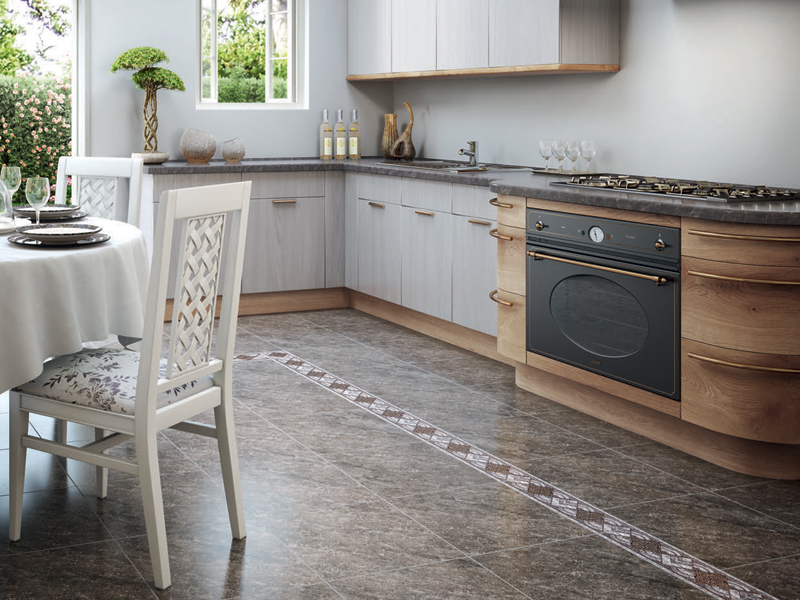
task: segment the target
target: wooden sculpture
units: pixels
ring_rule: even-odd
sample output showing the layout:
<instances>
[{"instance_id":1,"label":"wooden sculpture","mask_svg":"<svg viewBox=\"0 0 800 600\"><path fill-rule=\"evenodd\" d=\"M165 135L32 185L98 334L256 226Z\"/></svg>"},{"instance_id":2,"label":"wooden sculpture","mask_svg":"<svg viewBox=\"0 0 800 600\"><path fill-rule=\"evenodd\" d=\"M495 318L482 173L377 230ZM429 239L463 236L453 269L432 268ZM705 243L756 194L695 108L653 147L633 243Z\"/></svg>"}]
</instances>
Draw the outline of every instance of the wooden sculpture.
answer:
<instances>
[{"instance_id":1,"label":"wooden sculpture","mask_svg":"<svg viewBox=\"0 0 800 600\"><path fill-rule=\"evenodd\" d=\"M404 105L407 109L410 115L410 120L405 130L397 139L391 149L391 154L393 158L401 159L410 161L414 159L416 152L411 137L411 135L414 119L413 113L408 102L405 102Z\"/></svg>"}]
</instances>

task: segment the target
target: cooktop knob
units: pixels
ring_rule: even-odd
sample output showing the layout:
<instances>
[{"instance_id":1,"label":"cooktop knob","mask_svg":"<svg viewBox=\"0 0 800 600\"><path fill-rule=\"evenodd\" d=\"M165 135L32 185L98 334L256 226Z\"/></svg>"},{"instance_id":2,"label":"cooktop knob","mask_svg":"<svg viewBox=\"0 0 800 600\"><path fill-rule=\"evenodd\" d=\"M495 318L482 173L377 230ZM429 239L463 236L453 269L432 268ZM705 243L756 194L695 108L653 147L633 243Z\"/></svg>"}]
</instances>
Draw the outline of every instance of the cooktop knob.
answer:
<instances>
[{"instance_id":1,"label":"cooktop knob","mask_svg":"<svg viewBox=\"0 0 800 600\"><path fill-rule=\"evenodd\" d=\"M541 231L546 227L544 223L540 220L535 223L535 228L539 231Z\"/></svg>"},{"instance_id":2,"label":"cooktop knob","mask_svg":"<svg viewBox=\"0 0 800 600\"><path fill-rule=\"evenodd\" d=\"M658 251L662 251L666 248L666 244L661 238L657 239L655 243L655 247Z\"/></svg>"}]
</instances>

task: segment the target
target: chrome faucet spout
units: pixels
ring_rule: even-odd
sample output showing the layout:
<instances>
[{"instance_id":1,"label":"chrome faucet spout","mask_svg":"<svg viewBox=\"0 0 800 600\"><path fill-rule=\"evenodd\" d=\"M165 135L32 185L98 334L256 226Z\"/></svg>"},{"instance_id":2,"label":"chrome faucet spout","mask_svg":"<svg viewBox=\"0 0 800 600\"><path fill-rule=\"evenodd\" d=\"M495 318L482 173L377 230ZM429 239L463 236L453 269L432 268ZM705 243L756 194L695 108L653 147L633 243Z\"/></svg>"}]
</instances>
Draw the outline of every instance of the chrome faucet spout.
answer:
<instances>
[{"instance_id":1,"label":"chrome faucet spout","mask_svg":"<svg viewBox=\"0 0 800 600\"><path fill-rule=\"evenodd\" d=\"M469 150L465 149L459 149L459 155L464 156L470 156L469 166L473 167L478 165L478 154L477 141L468 141Z\"/></svg>"}]
</instances>

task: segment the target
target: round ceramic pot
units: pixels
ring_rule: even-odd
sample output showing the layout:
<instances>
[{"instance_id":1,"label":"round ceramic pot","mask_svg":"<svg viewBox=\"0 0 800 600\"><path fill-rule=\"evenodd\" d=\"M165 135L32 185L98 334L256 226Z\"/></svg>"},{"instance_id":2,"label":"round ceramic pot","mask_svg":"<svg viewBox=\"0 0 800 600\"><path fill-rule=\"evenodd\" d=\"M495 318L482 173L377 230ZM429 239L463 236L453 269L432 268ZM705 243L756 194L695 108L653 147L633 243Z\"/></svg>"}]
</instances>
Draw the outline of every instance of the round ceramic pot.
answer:
<instances>
[{"instance_id":1,"label":"round ceramic pot","mask_svg":"<svg viewBox=\"0 0 800 600\"><path fill-rule=\"evenodd\" d=\"M184 158L190 163L206 163L213 157L216 151L216 140L213 135L191 128L185 131L181 138L180 143L181 152Z\"/></svg>"},{"instance_id":2,"label":"round ceramic pot","mask_svg":"<svg viewBox=\"0 0 800 600\"><path fill-rule=\"evenodd\" d=\"M229 140L222 142L221 151L222 155L226 162L231 163L238 163L245 155L245 148L243 140L239 138Z\"/></svg>"}]
</instances>

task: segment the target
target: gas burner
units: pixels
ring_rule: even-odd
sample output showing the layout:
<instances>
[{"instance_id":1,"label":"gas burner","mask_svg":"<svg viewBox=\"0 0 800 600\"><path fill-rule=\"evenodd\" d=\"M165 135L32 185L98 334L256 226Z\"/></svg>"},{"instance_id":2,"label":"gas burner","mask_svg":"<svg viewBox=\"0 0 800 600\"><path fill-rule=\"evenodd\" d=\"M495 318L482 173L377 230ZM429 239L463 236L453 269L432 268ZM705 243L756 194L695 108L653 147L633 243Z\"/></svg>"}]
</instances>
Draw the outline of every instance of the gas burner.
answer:
<instances>
[{"instance_id":1,"label":"gas burner","mask_svg":"<svg viewBox=\"0 0 800 600\"><path fill-rule=\"evenodd\" d=\"M800 191L769 186L753 186L668 178L636 176L612 174L601 174L597 175L577 175L567 182L554 182L550 184L577 187L587 187L611 190L705 200L713 202L743 203L748 202L788 200L796 201L800 200Z\"/></svg>"}]
</instances>

